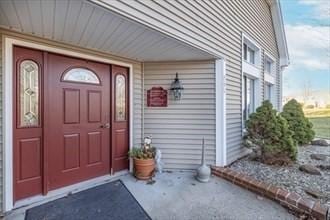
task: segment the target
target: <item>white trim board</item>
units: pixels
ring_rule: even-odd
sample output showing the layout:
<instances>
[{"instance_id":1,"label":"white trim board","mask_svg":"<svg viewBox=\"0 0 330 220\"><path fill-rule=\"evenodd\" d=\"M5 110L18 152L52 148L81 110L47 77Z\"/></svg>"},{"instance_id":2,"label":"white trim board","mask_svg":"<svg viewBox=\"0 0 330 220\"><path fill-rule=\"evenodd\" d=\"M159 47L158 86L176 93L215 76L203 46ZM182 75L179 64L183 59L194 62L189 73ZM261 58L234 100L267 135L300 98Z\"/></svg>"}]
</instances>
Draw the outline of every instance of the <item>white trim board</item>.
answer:
<instances>
[{"instance_id":1,"label":"white trim board","mask_svg":"<svg viewBox=\"0 0 330 220\"><path fill-rule=\"evenodd\" d=\"M129 111L130 115L129 128L129 148L133 148L133 114L134 110L133 95L133 82L134 78L133 73L133 65L129 63L87 54L66 49L51 46L40 43L14 38L4 35L2 40L4 49L3 50L3 80L4 84L3 89L3 101L4 109L3 113L4 123L3 129L4 133L3 138L3 171L4 175L3 180L3 207L4 213L13 209L13 165L12 161L13 157L13 101L13 50L14 45L27 47L40 50L81 58L106 63L124 66L129 68L129 73L130 85L129 92L130 98Z\"/></svg>"},{"instance_id":2,"label":"white trim board","mask_svg":"<svg viewBox=\"0 0 330 220\"><path fill-rule=\"evenodd\" d=\"M252 79L254 79L254 108L255 111L261 104L261 82L262 84L261 79L262 70L261 72L262 67L261 64L263 63L261 59L262 58L261 53L262 53L262 49L258 43L246 33L242 32L241 35L241 63L242 67L241 72L241 97L243 97L243 86L244 80L243 82L243 77L246 76ZM244 58L244 42L247 40L252 44L259 50L257 56L259 60L255 64L251 64L245 61ZM244 100L241 99L241 130L242 134L240 135L244 136L244 131L245 131L243 114L244 106Z\"/></svg>"},{"instance_id":3,"label":"white trim board","mask_svg":"<svg viewBox=\"0 0 330 220\"><path fill-rule=\"evenodd\" d=\"M215 62L215 68L216 90L216 166L223 166L227 165L227 150L226 127L226 73L226 63L224 59L217 59Z\"/></svg>"}]
</instances>

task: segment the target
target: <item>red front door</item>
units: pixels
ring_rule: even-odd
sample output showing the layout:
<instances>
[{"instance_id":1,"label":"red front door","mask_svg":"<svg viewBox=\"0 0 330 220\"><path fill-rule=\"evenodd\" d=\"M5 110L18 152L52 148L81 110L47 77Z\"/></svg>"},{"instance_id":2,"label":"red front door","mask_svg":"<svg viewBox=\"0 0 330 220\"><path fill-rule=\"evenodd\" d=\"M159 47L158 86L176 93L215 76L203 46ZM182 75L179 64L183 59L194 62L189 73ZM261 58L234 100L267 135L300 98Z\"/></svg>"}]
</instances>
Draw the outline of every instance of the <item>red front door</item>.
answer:
<instances>
[{"instance_id":1,"label":"red front door","mask_svg":"<svg viewBox=\"0 0 330 220\"><path fill-rule=\"evenodd\" d=\"M48 59L47 68L48 74L46 84L49 88L45 94L46 99L45 108L45 137L48 141L49 159L49 190L57 188L109 173L110 167L110 119L110 67L109 65L67 57L60 55L52 54L48 54Z\"/></svg>"},{"instance_id":2,"label":"red front door","mask_svg":"<svg viewBox=\"0 0 330 220\"><path fill-rule=\"evenodd\" d=\"M39 194L47 194L51 190L86 180L95 177L110 174L111 168L114 172L129 168L127 154L129 141L128 124L129 120L128 91L129 80L128 75L128 69L123 67L91 61L15 46L14 51L14 88L13 93L15 98L13 107L15 111L13 115L14 138L13 143L14 158L13 162L14 172L14 201Z\"/></svg>"}]
</instances>

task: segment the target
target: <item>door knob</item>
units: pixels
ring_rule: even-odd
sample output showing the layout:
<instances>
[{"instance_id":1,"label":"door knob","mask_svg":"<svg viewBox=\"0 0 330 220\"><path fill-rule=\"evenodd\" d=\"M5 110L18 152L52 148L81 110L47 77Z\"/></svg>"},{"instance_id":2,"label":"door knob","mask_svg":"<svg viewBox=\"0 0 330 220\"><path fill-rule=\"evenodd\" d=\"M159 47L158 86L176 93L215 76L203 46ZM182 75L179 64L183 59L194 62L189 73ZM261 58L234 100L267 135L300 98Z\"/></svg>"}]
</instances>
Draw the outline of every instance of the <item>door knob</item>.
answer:
<instances>
[{"instance_id":1,"label":"door knob","mask_svg":"<svg viewBox=\"0 0 330 220\"><path fill-rule=\"evenodd\" d=\"M110 123L106 123L102 125L101 124L100 128L110 128Z\"/></svg>"}]
</instances>

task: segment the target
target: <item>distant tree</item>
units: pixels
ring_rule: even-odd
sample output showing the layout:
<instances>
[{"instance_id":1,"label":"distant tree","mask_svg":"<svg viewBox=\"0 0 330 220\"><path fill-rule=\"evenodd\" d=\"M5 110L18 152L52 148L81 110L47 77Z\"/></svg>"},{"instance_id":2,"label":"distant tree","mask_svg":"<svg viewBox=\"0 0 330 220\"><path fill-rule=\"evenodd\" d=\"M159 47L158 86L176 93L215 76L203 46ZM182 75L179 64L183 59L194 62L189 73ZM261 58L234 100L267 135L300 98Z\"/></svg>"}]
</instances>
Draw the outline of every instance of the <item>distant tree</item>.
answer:
<instances>
[{"instance_id":1,"label":"distant tree","mask_svg":"<svg viewBox=\"0 0 330 220\"><path fill-rule=\"evenodd\" d=\"M316 107L313 105L306 105L305 108L308 109L314 109Z\"/></svg>"},{"instance_id":2,"label":"distant tree","mask_svg":"<svg viewBox=\"0 0 330 220\"><path fill-rule=\"evenodd\" d=\"M279 114L273 108L272 104L267 100L258 108L257 108L256 112L251 114L249 119L246 124L247 124L247 134L245 140L246 145L254 148L263 162L273 164L285 164L291 161L296 159L297 151L297 147L292 137L293 133L290 131L289 126L286 120Z\"/></svg>"},{"instance_id":3,"label":"distant tree","mask_svg":"<svg viewBox=\"0 0 330 220\"><path fill-rule=\"evenodd\" d=\"M311 142L315 136L315 132L313 130L313 126L311 122L305 116L301 106L294 98L287 103L285 104L283 108L283 112L281 114L287 121L289 125L290 130L294 132L293 137L296 142L301 145L307 144Z\"/></svg>"}]
</instances>

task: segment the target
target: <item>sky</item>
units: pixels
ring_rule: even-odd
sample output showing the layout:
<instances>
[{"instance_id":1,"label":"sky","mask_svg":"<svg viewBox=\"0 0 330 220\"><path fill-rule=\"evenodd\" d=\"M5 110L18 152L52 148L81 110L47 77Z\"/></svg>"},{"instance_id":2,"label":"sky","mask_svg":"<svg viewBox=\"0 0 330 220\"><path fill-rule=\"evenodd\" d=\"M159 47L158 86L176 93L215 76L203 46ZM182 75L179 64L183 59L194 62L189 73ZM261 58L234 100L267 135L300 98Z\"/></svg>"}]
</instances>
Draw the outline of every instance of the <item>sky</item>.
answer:
<instances>
[{"instance_id":1,"label":"sky","mask_svg":"<svg viewBox=\"0 0 330 220\"><path fill-rule=\"evenodd\" d=\"M290 61L290 65L285 70L283 74L283 96L293 96L301 94L306 88L312 91L325 91L330 93L330 0L281 0L281 4L288 46Z\"/></svg>"}]
</instances>

